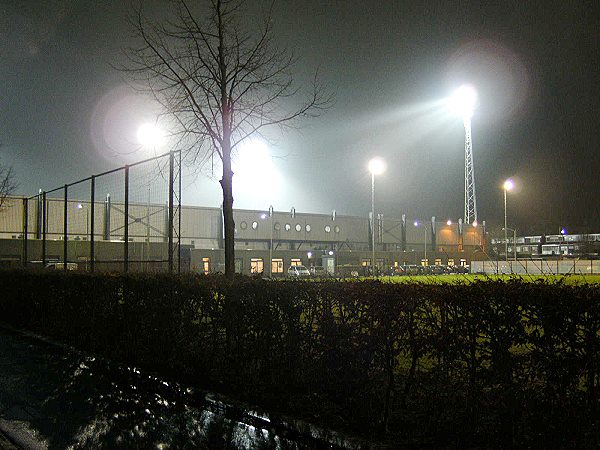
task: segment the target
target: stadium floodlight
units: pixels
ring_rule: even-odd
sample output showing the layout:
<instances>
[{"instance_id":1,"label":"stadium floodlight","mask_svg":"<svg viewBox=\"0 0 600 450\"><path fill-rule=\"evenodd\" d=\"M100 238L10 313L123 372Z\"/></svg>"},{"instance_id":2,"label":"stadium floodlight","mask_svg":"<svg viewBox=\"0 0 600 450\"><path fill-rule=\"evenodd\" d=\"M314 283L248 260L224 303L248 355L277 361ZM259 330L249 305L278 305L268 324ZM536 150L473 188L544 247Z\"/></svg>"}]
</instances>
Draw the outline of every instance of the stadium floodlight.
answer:
<instances>
[{"instance_id":1,"label":"stadium floodlight","mask_svg":"<svg viewBox=\"0 0 600 450\"><path fill-rule=\"evenodd\" d=\"M371 204L372 208L371 213L372 254L372 265L373 275L375 278L375 175L380 175L385 171L386 167L384 160L378 157L375 157L370 160L368 164L368 169L371 174L371 200L372 200Z\"/></svg>"},{"instance_id":2,"label":"stadium floodlight","mask_svg":"<svg viewBox=\"0 0 600 450\"><path fill-rule=\"evenodd\" d=\"M477 222L477 212L474 173L471 132L471 120L478 101L477 93L473 86L467 85L463 85L456 90L450 98L449 103L450 109L456 114L462 117L465 131L465 192L464 219L467 224Z\"/></svg>"},{"instance_id":3,"label":"stadium floodlight","mask_svg":"<svg viewBox=\"0 0 600 450\"><path fill-rule=\"evenodd\" d=\"M508 261L508 241L507 212L507 192L512 190L514 187L514 182L512 179L508 179L503 183L504 199L504 221L505 253L506 261ZM516 246L516 241L512 244Z\"/></svg>"},{"instance_id":4,"label":"stadium floodlight","mask_svg":"<svg viewBox=\"0 0 600 450\"><path fill-rule=\"evenodd\" d=\"M378 175L382 174L385 170L386 167L384 162L382 158L377 157L370 160L368 166L369 172L373 175Z\"/></svg>"},{"instance_id":5,"label":"stadium floodlight","mask_svg":"<svg viewBox=\"0 0 600 450\"><path fill-rule=\"evenodd\" d=\"M157 147L161 145L165 135L163 131L156 124L150 123L144 123L138 128L137 135L138 142L145 148L153 148Z\"/></svg>"},{"instance_id":6,"label":"stadium floodlight","mask_svg":"<svg viewBox=\"0 0 600 450\"><path fill-rule=\"evenodd\" d=\"M477 102L477 93L473 86L469 85L463 85L455 90L450 99L450 106L451 110L464 119L470 119L473 115Z\"/></svg>"}]
</instances>

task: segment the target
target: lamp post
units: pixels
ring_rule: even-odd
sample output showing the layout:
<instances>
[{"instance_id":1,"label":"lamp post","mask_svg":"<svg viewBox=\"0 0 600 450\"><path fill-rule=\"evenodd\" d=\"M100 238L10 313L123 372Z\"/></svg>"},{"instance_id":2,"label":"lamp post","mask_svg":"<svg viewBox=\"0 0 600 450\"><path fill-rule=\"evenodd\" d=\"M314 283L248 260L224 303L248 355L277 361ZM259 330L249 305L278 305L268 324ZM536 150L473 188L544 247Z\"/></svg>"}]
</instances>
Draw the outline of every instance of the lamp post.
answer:
<instances>
[{"instance_id":1,"label":"lamp post","mask_svg":"<svg viewBox=\"0 0 600 450\"><path fill-rule=\"evenodd\" d=\"M368 166L369 171L371 174L371 212L372 250L372 263L373 277L375 277L375 175L381 175L385 170L385 164L383 160L379 157L375 157L369 161Z\"/></svg>"},{"instance_id":2,"label":"lamp post","mask_svg":"<svg viewBox=\"0 0 600 450\"><path fill-rule=\"evenodd\" d=\"M564 243L565 237L565 236L567 233L566 229L562 227L561 227L559 231L561 236L561 238L559 241L559 258L562 259L562 244L560 243Z\"/></svg>"},{"instance_id":3,"label":"lamp post","mask_svg":"<svg viewBox=\"0 0 600 450\"><path fill-rule=\"evenodd\" d=\"M515 229L507 227L504 228L505 234L506 237L506 232L507 230L513 232L513 257L515 261L517 260L516 241L516 229Z\"/></svg>"},{"instance_id":4,"label":"lamp post","mask_svg":"<svg viewBox=\"0 0 600 450\"><path fill-rule=\"evenodd\" d=\"M514 183L511 179L507 179L503 184L504 198L504 227L505 249L505 257L508 262L508 239L507 230L508 232L507 223L507 192L512 190L514 187Z\"/></svg>"},{"instance_id":5,"label":"lamp post","mask_svg":"<svg viewBox=\"0 0 600 450\"><path fill-rule=\"evenodd\" d=\"M274 216L273 211L273 207L272 204L269 208L269 214L271 219L270 222L270 248L269 246L270 251L269 255L270 265L270 278L272 278L273 260L273 229L274 225L273 222Z\"/></svg>"},{"instance_id":6,"label":"lamp post","mask_svg":"<svg viewBox=\"0 0 600 450\"><path fill-rule=\"evenodd\" d=\"M428 228L426 223L423 224L424 230L424 258L423 258L426 262L427 258L427 240ZM417 220L415 220L414 225L416 227L418 227L422 224Z\"/></svg>"}]
</instances>

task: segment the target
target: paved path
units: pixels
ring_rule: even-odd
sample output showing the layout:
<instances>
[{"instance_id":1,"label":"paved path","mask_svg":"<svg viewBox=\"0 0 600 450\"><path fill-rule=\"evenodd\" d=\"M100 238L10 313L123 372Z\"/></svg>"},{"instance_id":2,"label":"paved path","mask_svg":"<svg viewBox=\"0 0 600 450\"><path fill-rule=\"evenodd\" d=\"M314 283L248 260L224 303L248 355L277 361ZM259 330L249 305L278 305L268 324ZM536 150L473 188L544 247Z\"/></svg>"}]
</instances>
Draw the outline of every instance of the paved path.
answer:
<instances>
[{"instance_id":1,"label":"paved path","mask_svg":"<svg viewBox=\"0 0 600 450\"><path fill-rule=\"evenodd\" d=\"M325 430L320 430L322 438L315 438L315 428L299 422L292 423L273 418L225 402L211 394L199 393L132 368L94 357L36 337L0 327L0 449L129 448L171 448L216 449L220 448L263 449L279 448L288 449L354 447L349 440Z\"/></svg>"}]
</instances>

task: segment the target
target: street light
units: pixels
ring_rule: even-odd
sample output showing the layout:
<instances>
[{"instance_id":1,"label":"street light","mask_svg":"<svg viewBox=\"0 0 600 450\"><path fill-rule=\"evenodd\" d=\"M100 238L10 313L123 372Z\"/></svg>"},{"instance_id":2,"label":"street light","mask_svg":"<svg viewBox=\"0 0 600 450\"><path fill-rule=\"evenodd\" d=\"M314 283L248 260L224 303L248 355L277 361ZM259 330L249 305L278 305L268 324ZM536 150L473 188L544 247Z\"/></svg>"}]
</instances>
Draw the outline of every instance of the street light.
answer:
<instances>
[{"instance_id":1,"label":"street light","mask_svg":"<svg viewBox=\"0 0 600 450\"><path fill-rule=\"evenodd\" d=\"M562 239L562 243L564 243L565 239L565 235L567 234L567 230L563 227L561 227L559 231ZM561 240L559 240L559 256L561 260L562 258L562 249ZM567 252L568 254L568 250L567 248Z\"/></svg>"},{"instance_id":2,"label":"street light","mask_svg":"<svg viewBox=\"0 0 600 450\"><path fill-rule=\"evenodd\" d=\"M517 259L516 240L516 229L515 229L507 227L503 228L505 232L505 237L506 235L506 231L508 230L513 232L513 254L515 262Z\"/></svg>"},{"instance_id":3,"label":"street light","mask_svg":"<svg viewBox=\"0 0 600 450\"><path fill-rule=\"evenodd\" d=\"M381 175L385 170L385 162L380 157L375 157L369 161L368 165L368 169L371 174L371 204L372 208L371 213L372 248L372 265L373 275L375 278L375 175Z\"/></svg>"},{"instance_id":4,"label":"street light","mask_svg":"<svg viewBox=\"0 0 600 450\"><path fill-rule=\"evenodd\" d=\"M427 259L427 240L428 228L426 223L423 223L424 229L424 257L423 259L425 260L426 264L428 264ZM414 226L418 228L421 224L418 220L414 220Z\"/></svg>"},{"instance_id":5,"label":"street light","mask_svg":"<svg viewBox=\"0 0 600 450\"><path fill-rule=\"evenodd\" d=\"M508 231L507 224L507 192L512 190L514 187L514 183L512 179L508 179L503 183L504 199L504 220L505 254L505 258L508 262L508 240L507 229Z\"/></svg>"}]
</instances>

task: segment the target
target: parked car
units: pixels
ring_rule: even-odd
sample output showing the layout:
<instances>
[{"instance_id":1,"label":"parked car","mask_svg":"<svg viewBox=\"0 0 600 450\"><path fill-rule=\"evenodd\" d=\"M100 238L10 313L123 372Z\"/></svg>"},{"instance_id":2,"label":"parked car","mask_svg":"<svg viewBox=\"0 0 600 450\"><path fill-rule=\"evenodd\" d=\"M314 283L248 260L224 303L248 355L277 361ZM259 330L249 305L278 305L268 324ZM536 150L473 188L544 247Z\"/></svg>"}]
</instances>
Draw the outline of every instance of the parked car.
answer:
<instances>
[{"instance_id":1,"label":"parked car","mask_svg":"<svg viewBox=\"0 0 600 450\"><path fill-rule=\"evenodd\" d=\"M300 278L309 277L312 275L309 271L305 266L301 265L296 265L298 266L290 266L288 270L288 276L294 278Z\"/></svg>"},{"instance_id":2,"label":"parked car","mask_svg":"<svg viewBox=\"0 0 600 450\"><path fill-rule=\"evenodd\" d=\"M55 270L65 270L65 264L62 262L51 262L46 265L47 270L48 269ZM73 263L67 262L66 270L71 271L76 270L78 269L78 265L77 263Z\"/></svg>"},{"instance_id":3,"label":"parked car","mask_svg":"<svg viewBox=\"0 0 600 450\"><path fill-rule=\"evenodd\" d=\"M323 266L311 266L309 269L310 274L314 277L321 278L327 277L330 275L329 274Z\"/></svg>"},{"instance_id":4,"label":"parked car","mask_svg":"<svg viewBox=\"0 0 600 450\"><path fill-rule=\"evenodd\" d=\"M463 266L458 265L453 267L453 273L463 274L467 274L470 273L470 267L469 265Z\"/></svg>"}]
</instances>

